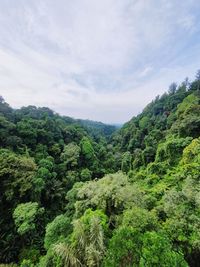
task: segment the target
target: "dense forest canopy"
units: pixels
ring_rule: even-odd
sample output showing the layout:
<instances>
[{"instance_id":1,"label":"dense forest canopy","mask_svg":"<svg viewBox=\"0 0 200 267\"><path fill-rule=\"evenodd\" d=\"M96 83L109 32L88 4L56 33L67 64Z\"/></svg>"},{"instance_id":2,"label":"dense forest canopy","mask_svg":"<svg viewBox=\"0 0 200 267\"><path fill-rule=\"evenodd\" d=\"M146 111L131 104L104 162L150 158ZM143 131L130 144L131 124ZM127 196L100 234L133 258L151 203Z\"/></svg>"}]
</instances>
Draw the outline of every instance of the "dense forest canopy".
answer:
<instances>
[{"instance_id":1,"label":"dense forest canopy","mask_svg":"<svg viewBox=\"0 0 200 267\"><path fill-rule=\"evenodd\" d=\"M126 123L121 129L101 123L84 120L77 120L57 114L48 108L39 108L32 106L15 109L11 108L1 96L0 101L0 263L16 264L22 267L44 267L83 266L96 267L167 266L172 267L199 266L200 250L200 70L191 84L187 79L178 86L173 82L166 93L159 96L144 108L143 112Z\"/></svg>"}]
</instances>

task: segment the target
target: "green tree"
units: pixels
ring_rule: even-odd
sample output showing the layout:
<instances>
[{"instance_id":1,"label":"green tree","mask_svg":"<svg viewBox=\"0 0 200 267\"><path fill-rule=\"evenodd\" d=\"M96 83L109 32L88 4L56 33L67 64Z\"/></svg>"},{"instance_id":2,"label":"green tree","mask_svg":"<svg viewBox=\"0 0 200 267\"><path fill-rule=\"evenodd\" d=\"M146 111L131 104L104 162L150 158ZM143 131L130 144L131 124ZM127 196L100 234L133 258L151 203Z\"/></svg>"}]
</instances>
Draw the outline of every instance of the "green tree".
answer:
<instances>
[{"instance_id":1,"label":"green tree","mask_svg":"<svg viewBox=\"0 0 200 267\"><path fill-rule=\"evenodd\" d=\"M82 170L81 173L81 181L86 181L91 180L92 175L91 171L87 168L86 168Z\"/></svg>"},{"instance_id":2,"label":"green tree","mask_svg":"<svg viewBox=\"0 0 200 267\"><path fill-rule=\"evenodd\" d=\"M44 241L44 245L47 250L53 245L66 239L69 234L71 233L72 229L71 221L70 218L65 215L59 215L51 222L47 224L46 228L46 232Z\"/></svg>"},{"instance_id":3,"label":"green tree","mask_svg":"<svg viewBox=\"0 0 200 267\"><path fill-rule=\"evenodd\" d=\"M131 153L127 151L128 152L125 152L122 156L121 170L126 173L128 173L131 169L132 158Z\"/></svg>"},{"instance_id":4,"label":"green tree","mask_svg":"<svg viewBox=\"0 0 200 267\"><path fill-rule=\"evenodd\" d=\"M75 167L78 165L79 158L80 152L80 147L77 145L73 143L71 143L67 145L64 148L64 150L61 155L61 159L66 165L68 169Z\"/></svg>"},{"instance_id":5,"label":"green tree","mask_svg":"<svg viewBox=\"0 0 200 267\"><path fill-rule=\"evenodd\" d=\"M161 233L156 232L152 231L154 232L146 232L143 237L143 242L140 261L139 264L140 267L150 267L154 266L161 267L187 267L188 265L184 259L183 254L176 252L173 250L169 240Z\"/></svg>"},{"instance_id":6,"label":"green tree","mask_svg":"<svg viewBox=\"0 0 200 267\"><path fill-rule=\"evenodd\" d=\"M107 267L113 267L118 266L125 267L139 266L140 256L142 244L142 239L141 235L138 231L131 227L121 227L115 231L109 243L108 252L107 250L106 258L104 262L104 266Z\"/></svg>"},{"instance_id":7,"label":"green tree","mask_svg":"<svg viewBox=\"0 0 200 267\"><path fill-rule=\"evenodd\" d=\"M57 255L60 256L65 266L78 266L99 267L102 261L103 257L105 253L105 243L104 232L107 231L107 216L103 212L99 210L93 211L89 209L85 213L82 217L74 222L74 227L71 239L71 243L67 244L63 243L55 245L54 250Z\"/></svg>"},{"instance_id":8,"label":"green tree","mask_svg":"<svg viewBox=\"0 0 200 267\"><path fill-rule=\"evenodd\" d=\"M128 180L127 176L126 176L120 172L119 173L107 175L101 179L88 182L84 184L78 191L77 196L77 200L75 204L75 210L76 208L75 216L80 216L84 213L86 209L91 208L95 208L103 210L106 214L112 218L110 221L115 220L116 215L121 214L125 208L131 207L135 204L139 206L144 206L144 195L142 191L135 185L131 185Z\"/></svg>"},{"instance_id":9,"label":"green tree","mask_svg":"<svg viewBox=\"0 0 200 267\"><path fill-rule=\"evenodd\" d=\"M27 203L23 203L18 205L15 209L13 213L13 217L17 228L18 233L21 235L23 235L29 232L36 230L36 225L38 217L40 217L44 212L44 208L40 208L37 202L27 202Z\"/></svg>"},{"instance_id":10,"label":"green tree","mask_svg":"<svg viewBox=\"0 0 200 267\"><path fill-rule=\"evenodd\" d=\"M89 161L93 160L95 155L93 146L89 139L90 138L84 137L83 137L80 143L81 148L81 152L83 156L85 161Z\"/></svg>"}]
</instances>

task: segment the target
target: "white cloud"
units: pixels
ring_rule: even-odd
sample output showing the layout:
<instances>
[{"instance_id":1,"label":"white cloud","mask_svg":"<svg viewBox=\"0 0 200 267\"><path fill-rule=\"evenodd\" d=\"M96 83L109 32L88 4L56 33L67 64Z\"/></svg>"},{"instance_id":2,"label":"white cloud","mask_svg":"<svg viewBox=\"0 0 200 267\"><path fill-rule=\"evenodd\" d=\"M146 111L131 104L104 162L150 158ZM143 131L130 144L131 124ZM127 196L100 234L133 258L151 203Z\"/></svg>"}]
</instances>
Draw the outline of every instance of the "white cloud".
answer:
<instances>
[{"instance_id":1,"label":"white cloud","mask_svg":"<svg viewBox=\"0 0 200 267\"><path fill-rule=\"evenodd\" d=\"M67 1L61 0L15 1L2 0L0 4L0 92L10 104L16 107L31 104L49 106L57 111L70 116L88 118L110 122L120 122L125 121L141 110L153 97L163 92L171 81L180 81L186 76L190 76L198 67L200 42L197 41L200 28L198 17L200 10L200 4L193 0L189 0L184 2L168 0L154 1L142 0L138 1L126 0L81 0Z\"/></svg>"},{"instance_id":2,"label":"white cloud","mask_svg":"<svg viewBox=\"0 0 200 267\"><path fill-rule=\"evenodd\" d=\"M146 66L141 72L139 75L139 77L144 77L150 73L153 69L151 66Z\"/></svg>"}]
</instances>

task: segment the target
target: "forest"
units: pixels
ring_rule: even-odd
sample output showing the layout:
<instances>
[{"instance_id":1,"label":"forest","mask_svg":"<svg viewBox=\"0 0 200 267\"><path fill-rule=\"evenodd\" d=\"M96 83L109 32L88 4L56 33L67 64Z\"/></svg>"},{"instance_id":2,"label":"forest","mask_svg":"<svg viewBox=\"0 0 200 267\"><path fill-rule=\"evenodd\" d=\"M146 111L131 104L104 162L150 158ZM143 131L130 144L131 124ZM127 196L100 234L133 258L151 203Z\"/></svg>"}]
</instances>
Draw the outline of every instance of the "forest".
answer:
<instances>
[{"instance_id":1,"label":"forest","mask_svg":"<svg viewBox=\"0 0 200 267\"><path fill-rule=\"evenodd\" d=\"M87 120L80 120L60 115L48 108L31 106L14 109L0 96L0 262L1 266L40 267L162 267L173 267L200 266L200 98L200 71L198 71L193 82L186 79L179 85L172 83L167 92L159 96L146 106L142 112L118 129L114 126Z\"/></svg>"}]
</instances>

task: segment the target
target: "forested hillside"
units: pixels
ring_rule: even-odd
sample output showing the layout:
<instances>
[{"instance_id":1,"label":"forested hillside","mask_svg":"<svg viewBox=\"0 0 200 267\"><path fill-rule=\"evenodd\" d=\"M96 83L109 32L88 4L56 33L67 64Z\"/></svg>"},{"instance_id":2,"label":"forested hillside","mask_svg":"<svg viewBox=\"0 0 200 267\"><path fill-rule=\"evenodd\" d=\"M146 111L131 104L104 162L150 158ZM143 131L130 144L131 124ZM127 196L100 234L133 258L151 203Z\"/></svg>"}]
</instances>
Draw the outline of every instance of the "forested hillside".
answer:
<instances>
[{"instance_id":1,"label":"forested hillside","mask_svg":"<svg viewBox=\"0 0 200 267\"><path fill-rule=\"evenodd\" d=\"M89 121L83 121L61 116L46 108L26 107L14 110L1 98L0 107L0 263L14 263L24 267L51 267L73 266L106 267L143 267L166 266L172 267L199 266L200 250L200 72L198 72L195 80L190 84L187 79L179 86L173 83L167 92L150 103L138 116L133 118L118 130L111 126Z\"/></svg>"}]
</instances>

